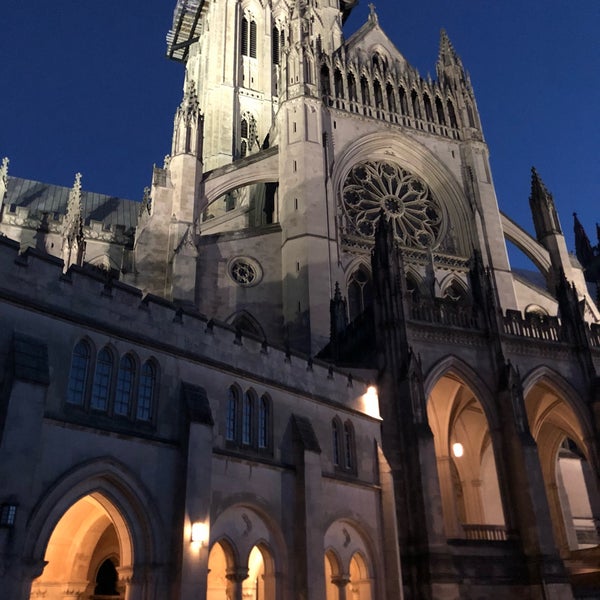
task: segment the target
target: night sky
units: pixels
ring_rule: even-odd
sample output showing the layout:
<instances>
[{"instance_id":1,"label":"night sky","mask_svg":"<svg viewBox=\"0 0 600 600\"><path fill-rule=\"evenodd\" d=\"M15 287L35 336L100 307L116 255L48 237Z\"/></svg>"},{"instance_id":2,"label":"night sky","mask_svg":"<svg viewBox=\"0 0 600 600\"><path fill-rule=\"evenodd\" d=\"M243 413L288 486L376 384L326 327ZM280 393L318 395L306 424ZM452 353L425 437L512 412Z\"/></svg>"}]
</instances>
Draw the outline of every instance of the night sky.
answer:
<instances>
[{"instance_id":1,"label":"night sky","mask_svg":"<svg viewBox=\"0 0 600 600\"><path fill-rule=\"evenodd\" d=\"M0 38L0 156L10 157L9 174L71 187L75 172L82 171L84 189L139 200L144 186L149 185L153 163L161 165L170 148L173 115L182 95L183 65L165 59L165 35L171 24L175 0L105 0L98 2L75 0L2 0ZM501 209L531 232L532 228L528 205L531 166L535 166L555 198L569 247L573 250L572 211L576 211L595 244L595 223L600 220L600 117L600 2L596 0L381 0L375 3L382 27L408 61L424 76L435 73L440 28L445 28L466 69L470 72L487 142L490 148L493 176ZM347 37L365 22L369 9L363 0L347 22Z\"/></svg>"}]
</instances>

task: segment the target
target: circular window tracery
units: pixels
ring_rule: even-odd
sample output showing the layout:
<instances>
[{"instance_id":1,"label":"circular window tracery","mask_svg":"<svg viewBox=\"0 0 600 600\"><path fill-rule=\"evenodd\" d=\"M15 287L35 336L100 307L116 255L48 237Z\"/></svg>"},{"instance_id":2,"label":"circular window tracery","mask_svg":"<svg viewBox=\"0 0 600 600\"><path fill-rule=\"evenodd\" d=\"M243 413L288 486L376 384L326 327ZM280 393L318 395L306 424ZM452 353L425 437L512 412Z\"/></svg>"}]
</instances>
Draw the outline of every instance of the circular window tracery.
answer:
<instances>
[{"instance_id":1,"label":"circular window tracery","mask_svg":"<svg viewBox=\"0 0 600 600\"><path fill-rule=\"evenodd\" d=\"M238 257L231 260L229 264L229 275L235 282L242 286L250 287L259 283L262 277L262 271L258 262L248 257Z\"/></svg>"},{"instance_id":2,"label":"circular window tracery","mask_svg":"<svg viewBox=\"0 0 600 600\"><path fill-rule=\"evenodd\" d=\"M369 238L374 237L376 226L382 212L391 222L395 238L401 245L423 249L436 247L439 243L445 223L443 210L433 196L426 183L414 175L395 164L381 161L368 161L356 165L351 169L344 183L342 194L342 207L346 217L347 233Z\"/></svg>"}]
</instances>

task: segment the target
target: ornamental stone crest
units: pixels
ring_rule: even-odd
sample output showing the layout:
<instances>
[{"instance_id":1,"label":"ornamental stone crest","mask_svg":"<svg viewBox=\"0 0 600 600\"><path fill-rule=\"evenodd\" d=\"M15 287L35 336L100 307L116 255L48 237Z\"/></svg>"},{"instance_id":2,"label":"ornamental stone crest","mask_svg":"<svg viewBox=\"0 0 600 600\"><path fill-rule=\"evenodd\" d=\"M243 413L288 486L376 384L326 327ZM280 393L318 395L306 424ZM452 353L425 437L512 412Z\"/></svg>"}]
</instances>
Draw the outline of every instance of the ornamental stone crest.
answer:
<instances>
[{"instance_id":1,"label":"ornamental stone crest","mask_svg":"<svg viewBox=\"0 0 600 600\"><path fill-rule=\"evenodd\" d=\"M347 235L373 239L381 212L390 220L396 241L403 246L423 249L436 248L443 237L446 221L442 207L433 196L426 183L414 175L394 163L383 161L367 161L356 165L351 169L344 183L342 193L342 208Z\"/></svg>"}]
</instances>

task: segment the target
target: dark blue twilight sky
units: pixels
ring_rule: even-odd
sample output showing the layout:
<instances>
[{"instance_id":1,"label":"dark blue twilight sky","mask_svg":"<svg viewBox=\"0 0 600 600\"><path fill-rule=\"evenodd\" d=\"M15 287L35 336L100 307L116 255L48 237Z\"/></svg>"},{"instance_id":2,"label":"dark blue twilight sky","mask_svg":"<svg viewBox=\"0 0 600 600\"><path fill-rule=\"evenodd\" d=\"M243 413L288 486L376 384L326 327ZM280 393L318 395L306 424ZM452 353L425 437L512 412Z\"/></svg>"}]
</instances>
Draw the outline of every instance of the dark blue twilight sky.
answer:
<instances>
[{"instance_id":1,"label":"dark blue twilight sky","mask_svg":"<svg viewBox=\"0 0 600 600\"><path fill-rule=\"evenodd\" d=\"M165 35L170 26L175 0L53 0L2 0L0 36L0 156L10 157L10 174L70 187L76 171L82 171L84 189L138 200L150 180L153 163L161 164L170 147L173 114L181 96L183 65L165 59ZM572 212L576 210L595 244L595 222L600 220L600 34L600 1L594 0L378 0L377 7L381 25L409 62L418 68L422 76L435 73L440 28L445 28L471 77L490 150L494 180L501 209L531 231L528 204L531 165L535 165L556 201L569 246L572 250ZM367 0L362 0L347 23L347 37L361 25L368 15Z\"/></svg>"}]
</instances>

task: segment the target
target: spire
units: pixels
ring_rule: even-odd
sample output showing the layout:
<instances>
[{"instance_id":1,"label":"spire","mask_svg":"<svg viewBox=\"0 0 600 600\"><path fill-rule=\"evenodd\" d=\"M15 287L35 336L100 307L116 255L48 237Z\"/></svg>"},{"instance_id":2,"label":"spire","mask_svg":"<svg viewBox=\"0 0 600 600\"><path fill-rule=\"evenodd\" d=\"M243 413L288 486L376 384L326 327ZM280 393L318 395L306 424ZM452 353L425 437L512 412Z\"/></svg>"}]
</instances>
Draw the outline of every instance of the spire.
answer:
<instances>
[{"instance_id":1,"label":"spire","mask_svg":"<svg viewBox=\"0 0 600 600\"><path fill-rule=\"evenodd\" d=\"M83 256L84 237L83 230L82 203L81 205L82 194L81 181L82 176L80 172L75 175L74 185L69 194L66 213L63 220L62 235L63 240L62 249L62 256L64 263L64 273L73 263L81 264Z\"/></svg>"},{"instance_id":2,"label":"spire","mask_svg":"<svg viewBox=\"0 0 600 600\"><path fill-rule=\"evenodd\" d=\"M199 101L196 90L195 84L193 78L188 78L186 84L182 101L176 113L175 118L174 132L172 148L172 156L179 154L193 154L199 157L201 156L200 148L202 117Z\"/></svg>"},{"instance_id":3,"label":"spire","mask_svg":"<svg viewBox=\"0 0 600 600\"><path fill-rule=\"evenodd\" d=\"M436 66L437 77L440 82L453 88L457 88L461 84L467 85L467 90L469 87L461 59L456 52L445 30L443 28L440 33L440 38L438 58Z\"/></svg>"},{"instance_id":4,"label":"spire","mask_svg":"<svg viewBox=\"0 0 600 600\"><path fill-rule=\"evenodd\" d=\"M553 198L541 179L534 166L532 167L531 174L531 192L529 200L538 242L550 234L555 234L562 235L562 231L556 210Z\"/></svg>"},{"instance_id":5,"label":"spire","mask_svg":"<svg viewBox=\"0 0 600 600\"><path fill-rule=\"evenodd\" d=\"M574 222L574 228L575 240L576 256L584 269L594 260L594 252L588 237L582 225L577 216L577 213L573 212Z\"/></svg>"}]
</instances>

